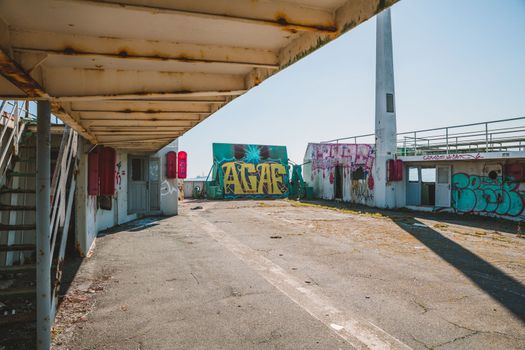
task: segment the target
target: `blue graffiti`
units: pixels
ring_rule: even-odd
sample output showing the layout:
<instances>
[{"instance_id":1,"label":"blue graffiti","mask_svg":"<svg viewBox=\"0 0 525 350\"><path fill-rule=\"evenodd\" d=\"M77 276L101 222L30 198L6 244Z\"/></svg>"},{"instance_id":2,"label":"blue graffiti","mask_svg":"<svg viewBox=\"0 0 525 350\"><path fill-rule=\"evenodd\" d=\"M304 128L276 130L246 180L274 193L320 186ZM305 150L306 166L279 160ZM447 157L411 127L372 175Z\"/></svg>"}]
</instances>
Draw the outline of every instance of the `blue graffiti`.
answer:
<instances>
[{"instance_id":1,"label":"blue graffiti","mask_svg":"<svg viewBox=\"0 0 525 350\"><path fill-rule=\"evenodd\" d=\"M455 173L452 178L452 195L453 207L460 212L471 213L492 213L500 215L517 216L523 212L524 208L524 201L522 195L519 191L519 182L514 181L514 179L509 177L504 178L500 176L493 179L488 177L461 173Z\"/></svg>"}]
</instances>

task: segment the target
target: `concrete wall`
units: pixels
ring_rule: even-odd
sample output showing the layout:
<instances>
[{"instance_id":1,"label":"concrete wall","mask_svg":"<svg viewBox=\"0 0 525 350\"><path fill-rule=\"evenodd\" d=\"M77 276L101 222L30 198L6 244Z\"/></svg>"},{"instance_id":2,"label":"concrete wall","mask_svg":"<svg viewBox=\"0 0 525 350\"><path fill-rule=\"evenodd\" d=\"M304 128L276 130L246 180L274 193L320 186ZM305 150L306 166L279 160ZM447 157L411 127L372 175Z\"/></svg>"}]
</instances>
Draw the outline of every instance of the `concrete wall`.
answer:
<instances>
[{"instance_id":1,"label":"concrete wall","mask_svg":"<svg viewBox=\"0 0 525 350\"><path fill-rule=\"evenodd\" d=\"M178 197L179 191L177 179L170 179L166 178L166 153L171 151L178 152L178 138L155 154L155 157L159 157L160 161L160 208L163 215L178 215Z\"/></svg>"},{"instance_id":2,"label":"concrete wall","mask_svg":"<svg viewBox=\"0 0 525 350\"><path fill-rule=\"evenodd\" d=\"M337 166L341 166L343 170L342 173L343 183L342 192L344 201L372 206L374 203L374 181L373 170L375 158L375 154L373 145L365 144L320 144L310 143L305 154L303 172L304 179L314 190L314 197L322 199L331 200L335 199L335 170Z\"/></svg>"},{"instance_id":3,"label":"concrete wall","mask_svg":"<svg viewBox=\"0 0 525 350\"><path fill-rule=\"evenodd\" d=\"M422 166L426 167L438 165L450 165L452 170L451 187L451 210L455 212L500 217L515 220L521 220L525 218L525 181L514 178L505 172L505 164L516 163L525 165L525 159L518 159L512 160L508 159L490 160L479 159L470 161L416 162L405 163L407 169L410 166Z\"/></svg>"},{"instance_id":4,"label":"concrete wall","mask_svg":"<svg viewBox=\"0 0 525 350\"><path fill-rule=\"evenodd\" d=\"M97 196L88 196L87 191L88 169L88 152L92 145L84 143L82 150L77 178L77 187L75 208L76 216L76 240L78 249L81 254L87 254L97 235L102 230L134 220L138 218L138 214L128 214L128 176L127 172L128 166L128 153L117 150L115 175L116 189L115 194L112 198L111 210L98 209ZM178 211L178 192L177 179L166 179L166 152L172 151L178 152L178 141L176 140L152 156L160 158L160 207L162 215L176 215Z\"/></svg>"},{"instance_id":5,"label":"concrete wall","mask_svg":"<svg viewBox=\"0 0 525 350\"><path fill-rule=\"evenodd\" d=\"M111 210L98 209L97 196L88 196L87 191L88 167L88 150L93 146L89 144L84 144L82 148L83 150L80 157L79 171L77 177L77 182L75 210L76 216L76 236L77 248L81 254L87 254L95 239L98 232L116 225L125 223L137 218L137 214L128 215L127 210L127 153L117 150L116 155L116 192L112 199L112 206Z\"/></svg>"}]
</instances>

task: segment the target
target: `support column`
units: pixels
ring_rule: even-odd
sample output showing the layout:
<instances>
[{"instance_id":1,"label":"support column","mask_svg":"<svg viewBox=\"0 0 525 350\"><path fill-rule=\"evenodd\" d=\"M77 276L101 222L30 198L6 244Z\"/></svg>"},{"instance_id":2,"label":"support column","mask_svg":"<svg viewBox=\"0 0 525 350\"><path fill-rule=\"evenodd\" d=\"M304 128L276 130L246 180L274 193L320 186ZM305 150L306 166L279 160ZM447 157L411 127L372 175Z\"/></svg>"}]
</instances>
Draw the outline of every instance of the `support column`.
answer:
<instances>
[{"instance_id":1,"label":"support column","mask_svg":"<svg viewBox=\"0 0 525 350\"><path fill-rule=\"evenodd\" d=\"M37 160L36 183L36 242L37 252L36 256L37 272L37 281L36 285L37 295L37 349L49 349L51 340L51 321L50 317L51 293L51 268L50 245L50 185L51 181L50 166L50 127L51 107L49 101L38 101L37 106Z\"/></svg>"},{"instance_id":2,"label":"support column","mask_svg":"<svg viewBox=\"0 0 525 350\"><path fill-rule=\"evenodd\" d=\"M396 207L396 201L395 184L387 182L387 160L395 158L396 149L396 137L397 132L396 125L395 100L393 57L391 20L390 9L387 9L376 16L377 23L376 36L376 95L375 118L375 145L376 149L374 189L375 205L381 208L392 208Z\"/></svg>"}]
</instances>

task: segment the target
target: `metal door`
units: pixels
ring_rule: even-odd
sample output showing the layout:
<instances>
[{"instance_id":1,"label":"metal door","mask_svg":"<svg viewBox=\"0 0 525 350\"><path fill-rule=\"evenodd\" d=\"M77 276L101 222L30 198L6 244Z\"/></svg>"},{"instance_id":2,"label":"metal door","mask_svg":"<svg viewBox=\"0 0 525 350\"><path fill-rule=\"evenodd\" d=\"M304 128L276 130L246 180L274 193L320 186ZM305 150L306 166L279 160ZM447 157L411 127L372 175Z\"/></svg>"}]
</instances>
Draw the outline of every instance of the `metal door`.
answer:
<instances>
[{"instance_id":1,"label":"metal door","mask_svg":"<svg viewBox=\"0 0 525 350\"><path fill-rule=\"evenodd\" d=\"M148 164L148 159L145 157L130 156L128 163L128 172L129 176L128 187L128 213L146 213L149 209L149 193L148 189L149 185L148 177L149 173Z\"/></svg>"},{"instance_id":2,"label":"metal door","mask_svg":"<svg viewBox=\"0 0 525 350\"><path fill-rule=\"evenodd\" d=\"M407 173L406 200L406 204L412 206L421 206L421 171L420 167L408 166L407 169Z\"/></svg>"},{"instance_id":3,"label":"metal door","mask_svg":"<svg viewBox=\"0 0 525 350\"><path fill-rule=\"evenodd\" d=\"M435 207L451 207L451 166L438 165L436 168L437 177L436 182Z\"/></svg>"},{"instance_id":4,"label":"metal door","mask_svg":"<svg viewBox=\"0 0 525 350\"><path fill-rule=\"evenodd\" d=\"M150 158L149 161L149 207L150 211L156 211L160 210L160 162L159 158Z\"/></svg>"}]
</instances>

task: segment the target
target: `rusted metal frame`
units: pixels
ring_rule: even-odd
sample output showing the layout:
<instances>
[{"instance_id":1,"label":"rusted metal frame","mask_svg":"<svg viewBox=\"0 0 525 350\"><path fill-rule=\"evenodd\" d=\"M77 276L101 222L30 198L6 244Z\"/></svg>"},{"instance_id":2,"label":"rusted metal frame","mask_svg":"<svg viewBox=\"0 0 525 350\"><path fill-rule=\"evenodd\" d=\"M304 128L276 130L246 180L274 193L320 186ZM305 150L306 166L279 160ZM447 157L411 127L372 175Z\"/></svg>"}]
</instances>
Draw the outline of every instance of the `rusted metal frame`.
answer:
<instances>
[{"instance_id":1,"label":"rusted metal frame","mask_svg":"<svg viewBox=\"0 0 525 350\"><path fill-rule=\"evenodd\" d=\"M89 101L125 100L141 98L145 101L153 101L150 99L161 98L166 98L187 97L191 96L198 97L221 96L231 96L229 95L238 96L243 94L248 90L216 90L214 91L197 91L199 92L187 91L161 92L153 93L144 93L118 94L96 95L84 96L86 95L76 96L66 96L54 97L53 100L57 102Z\"/></svg>"},{"instance_id":2,"label":"rusted metal frame","mask_svg":"<svg viewBox=\"0 0 525 350\"><path fill-rule=\"evenodd\" d=\"M180 42L146 40L99 36L88 36L84 35L24 30L13 30L12 35L11 46L19 48L18 54L21 60L24 56L39 55L44 55L35 53L22 53L23 49L47 51L73 55L76 52L106 55L115 55L121 57L134 57L175 58L183 61L189 59L203 60L207 62L226 62L241 63L247 66L255 65L273 67L279 64L277 53L270 49L249 48L209 44L200 44Z\"/></svg>"},{"instance_id":3,"label":"rusted metal frame","mask_svg":"<svg viewBox=\"0 0 525 350\"><path fill-rule=\"evenodd\" d=\"M288 19L286 15L277 13L274 18L259 18L251 16L237 16L224 13L213 13L211 12L169 8L142 4L141 5L127 4L121 2L113 1L78 0L77 0L67 0L83 3L116 8L150 12L154 11L155 14L175 14L191 16L208 19L217 19L277 27L290 31L294 33L299 31L308 32L335 33L338 30L334 23L328 24L306 24Z\"/></svg>"},{"instance_id":4,"label":"rusted metal frame","mask_svg":"<svg viewBox=\"0 0 525 350\"><path fill-rule=\"evenodd\" d=\"M140 55L123 52L116 54L98 52L89 52L79 51L72 49L67 49L63 51L47 49L39 49L19 47L13 47L13 51L25 53L33 53L63 56L96 57L101 57L125 60L143 60L165 62L198 63L207 64L211 64L215 63L220 64L236 65L246 67L255 67L275 70L279 69L279 64L270 64L259 62L240 61L230 60L210 59L178 56L164 56Z\"/></svg>"},{"instance_id":5,"label":"rusted metal frame","mask_svg":"<svg viewBox=\"0 0 525 350\"><path fill-rule=\"evenodd\" d=\"M4 51L0 49L0 74L8 80L14 85L25 93L29 97L37 99L38 98L42 98L46 99L50 97L43 89L36 80L35 80L20 67L19 64L9 57Z\"/></svg>"},{"instance_id":6,"label":"rusted metal frame","mask_svg":"<svg viewBox=\"0 0 525 350\"><path fill-rule=\"evenodd\" d=\"M153 115L160 114L160 115L165 114L210 114L210 111L192 111L170 110L156 110L152 109L144 110L130 110L132 109L126 110L85 110L71 109L71 112L86 113L90 114L101 113L111 113L127 115L131 115L134 113L149 114Z\"/></svg>"},{"instance_id":7,"label":"rusted metal frame","mask_svg":"<svg viewBox=\"0 0 525 350\"><path fill-rule=\"evenodd\" d=\"M105 145L108 145L124 143L140 143L144 142L153 143L160 143L171 140L177 138L177 134L169 137L162 137L143 139L131 139L119 140L101 142Z\"/></svg>"},{"instance_id":8,"label":"rusted metal frame","mask_svg":"<svg viewBox=\"0 0 525 350\"><path fill-rule=\"evenodd\" d=\"M9 161L11 160L11 157L8 158L8 162L3 163L7 154L11 149L11 147L14 147L15 142L18 142L18 126L20 118L19 117L18 107L18 103L16 103L16 111L10 115L14 117L14 124L6 144L4 148L0 157L0 169L7 169L9 165ZM1 143L3 137L4 132L7 128L7 126L4 126L2 137L0 140Z\"/></svg>"},{"instance_id":9,"label":"rusted metal frame","mask_svg":"<svg viewBox=\"0 0 525 350\"><path fill-rule=\"evenodd\" d=\"M55 194L53 198L53 202L50 233L51 231L51 252L54 252L55 245L59 229L64 224L66 211L66 185L71 176L75 176L71 172L71 165L75 160L77 155L76 150L78 146L78 134L70 128L70 132L68 136L64 135L67 141L64 145L63 151L55 169L59 171L54 174L54 181L56 178L55 187ZM53 259L53 253L50 258Z\"/></svg>"},{"instance_id":10,"label":"rusted metal frame","mask_svg":"<svg viewBox=\"0 0 525 350\"><path fill-rule=\"evenodd\" d=\"M76 175L78 168L79 159L77 156L79 152L78 148L81 144L77 142L74 152L73 166L70 185L68 190L67 203L65 213L65 219L63 225L62 233L60 241L59 248L57 255L57 266L54 279L51 306L51 320L55 319L58 303L58 297L61 286L63 272L65 252L66 248L72 210L76 185ZM74 136L78 139L77 134Z\"/></svg>"},{"instance_id":11,"label":"rusted metal frame","mask_svg":"<svg viewBox=\"0 0 525 350\"><path fill-rule=\"evenodd\" d=\"M76 131L82 136L93 144L97 143L96 137L85 129L81 124L64 109L60 103L55 102L51 102L53 113L60 118L63 122L71 127Z\"/></svg>"}]
</instances>

